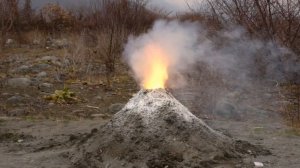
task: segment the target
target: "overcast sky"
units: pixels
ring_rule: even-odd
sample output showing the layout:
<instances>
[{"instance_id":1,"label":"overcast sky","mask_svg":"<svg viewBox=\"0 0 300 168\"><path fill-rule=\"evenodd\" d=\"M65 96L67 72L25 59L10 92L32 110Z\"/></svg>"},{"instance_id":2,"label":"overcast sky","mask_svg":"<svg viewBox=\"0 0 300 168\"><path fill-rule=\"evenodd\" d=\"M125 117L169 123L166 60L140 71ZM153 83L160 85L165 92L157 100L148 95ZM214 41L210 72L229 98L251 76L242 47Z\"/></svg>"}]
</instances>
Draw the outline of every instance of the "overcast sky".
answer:
<instances>
[{"instance_id":1,"label":"overcast sky","mask_svg":"<svg viewBox=\"0 0 300 168\"><path fill-rule=\"evenodd\" d=\"M183 11L187 9L186 0L149 0L149 3L150 7L156 7L167 10L168 11L178 12L179 11ZM63 5L66 7L78 6L80 5L89 4L88 0L32 0L32 3L34 8L38 8L42 6L47 3L49 3L58 2L58 3ZM189 3L196 0L187 0Z\"/></svg>"},{"instance_id":2,"label":"overcast sky","mask_svg":"<svg viewBox=\"0 0 300 168\"><path fill-rule=\"evenodd\" d=\"M183 0L149 0L150 4L160 8L162 8L166 10L175 12L182 11L186 10L187 8L187 3L185 2L194 1L192 0L187 0L189 1Z\"/></svg>"}]
</instances>

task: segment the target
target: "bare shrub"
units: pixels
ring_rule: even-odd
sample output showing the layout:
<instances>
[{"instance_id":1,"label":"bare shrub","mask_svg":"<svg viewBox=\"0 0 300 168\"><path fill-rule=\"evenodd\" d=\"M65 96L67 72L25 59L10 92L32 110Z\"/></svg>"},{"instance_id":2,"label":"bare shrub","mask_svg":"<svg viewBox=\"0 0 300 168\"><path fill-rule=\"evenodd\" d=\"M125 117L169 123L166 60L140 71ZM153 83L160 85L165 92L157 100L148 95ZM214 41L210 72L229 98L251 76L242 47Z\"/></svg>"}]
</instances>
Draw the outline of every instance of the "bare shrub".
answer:
<instances>
[{"instance_id":1,"label":"bare shrub","mask_svg":"<svg viewBox=\"0 0 300 168\"><path fill-rule=\"evenodd\" d=\"M69 30L74 26L72 26L73 22L73 18L72 14L68 11L64 9L58 4L52 4L50 3L46 5L41 9L41 16L44 22L45 22L46 28L49 31L53 33L56 33Z\"/></svg>"},{"instance_id":2,"label":"bare shrub","mask_svg":"<svg viewBox=\"0 0 300 168\"><path fill-rule=\"evenodd\" d=\"M80 74L81 78L88 78L92 75L104 76L106 81L107 88L110 89L116 72L116 65L120 60L121 54L123 49L123 45L130 34L138 34L147 30L152 24L158 15L151 12L146 9L146 1L142 0L128 1L94 0L88 8L88 10L76 9L72 10L72 15L75 19L76 28L72 29L74 30L72 37L67 41L71 42L70 48L66 50L65 55L70 61L70 71L77 75ZM79 30L81 35L76 34Z\"/></svg>"},{"instance_id":3,"label":"bare shrub","mask_svg":"<svg viewBox=\"0 0 300 168\"><path fill-rule=\"evenodd\" d=\"M119 60L121 53L123 49L123 40L118 38L120 37L118 35L113 28L108 32L100 33L98 39L101 39L101 42L99 42L98 49L98 53L101 58L103 58L104 63L105 67L105 72L107 84L108 87L111 87L111 81L112 77L114 77L116 69L115 65L117 60Z\"/></svg>"},{"instance_id":4,"label":"bare shrub","mask_svg":"<svg viewBox=\"0 0 300 168\"><path fill-rule=\"evenodd\" d=\"M157 16L150 12L146 8L146 0L139 0L131 1L127 0L121 1L99 0L94 0L90 6L92 13L88 17L89 28L91 29L95 28L99 41L98 40L97 53L98 57L102 60L105 66L105 74L108 88L112 87L111 86L111 82L116 70L116 62L120 57L123 49L123 45L126 41L128 36L131 34L138 34L147 30L152 24Z\"/></svg>"},{"instance_id":5,"label":"bare shrub","mask_svg":"<svg viewBox=\"0 0 300 168\"><path fill-rule=\"evenodd\" d=\"M21 13L21 22L24 27L23 29L30 29L34 15L34 12L32 8L32 4L31 0L25 0L23 8L20 13Z\"/></svg>"},{"instance_id":6,"label":"bare shrub","mask_svg":"<svg viewBox=\"0 0 300 168\"><path fill-rule=\"evenodd\" d=\"M18 18L18 0L0 0L0 39L0 50L3 49L4 46L6 41L8 32L12 31L14 28L17 22Z\"/></svg>"},{"instance_id":7,"label":"bare shrub","mask_svg":"<svg viewBox=\"0 0 300 168\"><path fill-rule=\"evenodd\" d=\"M88 49L84 44L84 42L82 36L74 34L69 36L68 41L70 41L70 45L69 48L65 48L65 52L64 57L69 61L69 65L67 67L68 74L71 76L80 76L79 74L82 72L86 71L86 64L88 60Z\"/></svg>"},{"instance_id":8,"label":"bare shrub","mask_svg":"<svg viewBox=\"0 0 300 168\"><path fill-rule=\"evenodd\" d=\"M90 7L92 12L89 17L90 26L95 27L98 29L113 29L116 31L127 31L127 34L135 34L141 32L143 32L151 26L154 21L157 17L155 14L146 9L147 1L145 0L136 0L132 1L126 0L121 1L101 0L93 0Z\"/></svg>"},{"instance_id":9,"label":"bare shrub","mask_svg":"<svg viewBox=\"0 0 300 168\"><path fill-rule=\"evenodd\" d=\"M214 17L219 19L223 24L230 25L234 24L241 25L247 29L249 33L257 37L266 38L270 40L275 41L288 47L292 49L298 53L300 52L299 47L297 47L300 43L300 18L299 14L300 8L300 1L288 0L281 1L275 0L256 0L252 1L244 0L207 0L207 5L210 6L210 13L214 14L213 18Z\"/></svg>"}]
</instances>

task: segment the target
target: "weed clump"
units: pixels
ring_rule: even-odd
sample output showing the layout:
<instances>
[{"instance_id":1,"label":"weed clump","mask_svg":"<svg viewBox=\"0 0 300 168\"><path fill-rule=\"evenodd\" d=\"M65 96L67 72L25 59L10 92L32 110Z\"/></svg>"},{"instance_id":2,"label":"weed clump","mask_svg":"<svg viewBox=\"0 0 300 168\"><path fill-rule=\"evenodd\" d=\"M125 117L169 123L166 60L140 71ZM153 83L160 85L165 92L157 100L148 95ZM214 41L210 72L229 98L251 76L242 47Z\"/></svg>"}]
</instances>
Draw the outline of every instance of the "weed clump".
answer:
<instances>
[{"instance_id":1,"label":"weed clump","mask_svg":"<svg viewBox=\"0 0 300 168\"><path fill-rule=\"evenodd\" d=\"M71 91L69 88L65 88L62 90L54 90L56 91L52 94L48 96L45 96L45 99L51 101L56 102L54 103L65 104L70 104L79 102L79 98L76 96L75 92Z\"/></svg>"}]
</instances>

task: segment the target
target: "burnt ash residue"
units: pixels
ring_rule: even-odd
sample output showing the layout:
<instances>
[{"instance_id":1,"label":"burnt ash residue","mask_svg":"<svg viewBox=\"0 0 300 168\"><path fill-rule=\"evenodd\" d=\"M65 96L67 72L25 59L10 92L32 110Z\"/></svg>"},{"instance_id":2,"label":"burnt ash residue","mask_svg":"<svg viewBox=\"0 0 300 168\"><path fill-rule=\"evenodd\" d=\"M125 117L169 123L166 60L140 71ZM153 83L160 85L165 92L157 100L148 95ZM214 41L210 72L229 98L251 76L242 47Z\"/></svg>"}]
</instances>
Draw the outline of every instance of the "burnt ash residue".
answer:
<instances>
[{"instance_id":1,"label":"burnt ash residue","mask_svg":"<svg viewBox=\"0 0 300 168\"><path fill-rule=\"evenodd\" d=\"M110 122L79 142L70 157L75 167L93 167L98 168L107 167L147 167L151 168L180 167L216 167L221 164L234 166L240 161L243 154L239 150L235 141L224 135L212 129L208 126L200 119L195 116L169 93L161 88L157 90L142 90L134 96L122 110L116 114ZM248 167L244 163L243 167Z\"/></svg>"}]
</instances>

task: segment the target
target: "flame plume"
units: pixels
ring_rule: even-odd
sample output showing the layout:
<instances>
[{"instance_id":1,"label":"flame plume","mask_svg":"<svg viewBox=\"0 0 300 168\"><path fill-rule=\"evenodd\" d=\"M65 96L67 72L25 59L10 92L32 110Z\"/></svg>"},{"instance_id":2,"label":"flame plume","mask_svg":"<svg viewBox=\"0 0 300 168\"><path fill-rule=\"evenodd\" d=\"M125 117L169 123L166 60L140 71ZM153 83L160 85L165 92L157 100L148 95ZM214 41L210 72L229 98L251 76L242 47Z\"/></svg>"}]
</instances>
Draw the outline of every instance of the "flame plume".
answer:
<instances>
[{"instance_id":1,"label":"flame plume","mask_svg":"<svg viewBox=\"0 0 300 168\"><path fill-rule=\"evenodd\" d=\"M185 80L182 74L184 72L194 63L194 59L196 56L195 47L197 46L198 34L197 24L195 23L159 20L155 22L152 28L144 34L142 34L136 37L133 36L129 37L128 41L125 47L124 53L126 60L131 68L134 77L143 89L164 89L167 83L170 88L180 87L185 85Z\"/></svg>"},{"instance_id":2,"label":"flame plume","mask_svg":"<svg viewBox=\"0 0 300 168\"><path fill-rule=\"evenodd\" d=\"M143 57L138 57L133 61L139 63L134 65L133 69L135 72L139 72L139 76L138 77L141 82L141 87L145 89L154 89L165 88L165 84L168 79L168 69L170 62L166 53L158 46L154 44L149 44L146 46L144 46L143 51Z\"/></svg>"}]
</instances>

